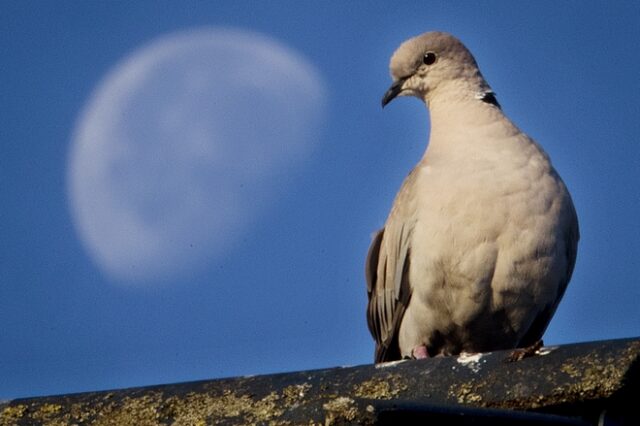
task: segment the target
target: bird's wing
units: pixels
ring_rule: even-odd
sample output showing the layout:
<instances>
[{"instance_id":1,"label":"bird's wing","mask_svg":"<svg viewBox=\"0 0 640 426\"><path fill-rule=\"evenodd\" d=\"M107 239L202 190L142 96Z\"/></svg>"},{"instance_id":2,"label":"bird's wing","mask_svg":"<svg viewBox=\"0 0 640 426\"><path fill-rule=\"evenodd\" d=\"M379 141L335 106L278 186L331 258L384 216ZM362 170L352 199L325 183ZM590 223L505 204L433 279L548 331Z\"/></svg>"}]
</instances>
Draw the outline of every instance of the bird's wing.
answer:
<instances>
[{"instance_id":1,"label":"bird's wing","mask_svg":"<svg viewBox=\"0 0 640 426\"><path fill-rule=\"evenodd\" d=\"M374 238L368 253L366 263L366 272L368 295L368 302L367 317L369 329L376 342L375 357L376 363L400 359L401 355L398 340L398 334L403 316L411 296L411 290L408 280L408 274L410 262L410 227L404 223L397 223L386 227L378 232Z\"/></svg>"},{"instance_id":2,"label":"bird's wing","mask_svg":"<svg viewBox=\"0 0 640 426\"><path fill-rule=\"evenodd\" d=\"M573 272L577 255L577 247L579 239L579 228L577 216L573 203L569 200L568 213L569 219L566 227L564 236L566 252L567 268L565 273L561 280L557 295L553 304L548 305L539 313L526 333L518 344L518 347L524 348L532 346L541 339L565 292Z\"/></svg>"}]
</instances>

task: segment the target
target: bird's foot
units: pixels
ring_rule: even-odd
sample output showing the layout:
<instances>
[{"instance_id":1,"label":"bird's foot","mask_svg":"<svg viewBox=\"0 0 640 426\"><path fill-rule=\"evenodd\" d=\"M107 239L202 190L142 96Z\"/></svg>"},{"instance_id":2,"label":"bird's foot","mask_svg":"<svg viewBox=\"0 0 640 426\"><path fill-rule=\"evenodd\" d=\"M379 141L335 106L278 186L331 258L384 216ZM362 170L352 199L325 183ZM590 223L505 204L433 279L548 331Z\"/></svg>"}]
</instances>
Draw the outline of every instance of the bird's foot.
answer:
<instances>
[{"instance_id":1,"label":"bird's foot","mask_svg":"<svg viewBox=\"0 0 640 426\"><path fill-rule=\"evenodd\" d=\"M427 348L425 345L421 345L413 348L411 354L411 358L414 359L422 359L429 358L429 354L428 353Z\"/></svg>"},{"instance_id":2,"label":"bird's foot","mask_svg":"<svg viewBox=\"0 0 640 426\"><path fill-rule=\"evenodd\" d=\"M539 340L532 345L528 347L522 348L518 348L511 352L504 362L514 362L519 361L526 358L534 356L539 349L543 347L543 340Z\"/></svg>"}]
</instances>

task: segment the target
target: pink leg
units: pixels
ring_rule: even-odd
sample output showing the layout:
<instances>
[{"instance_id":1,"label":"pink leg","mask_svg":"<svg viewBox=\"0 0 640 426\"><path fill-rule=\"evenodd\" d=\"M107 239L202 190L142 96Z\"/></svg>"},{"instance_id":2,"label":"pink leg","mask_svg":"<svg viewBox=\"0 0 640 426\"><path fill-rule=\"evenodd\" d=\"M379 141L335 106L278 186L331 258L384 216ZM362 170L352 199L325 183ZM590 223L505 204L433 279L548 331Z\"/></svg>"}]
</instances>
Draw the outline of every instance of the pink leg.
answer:
<instances>
[{"instance_id":1,"label":"pink leg","mask_svg":"<svg viewBox=\"0 0 640 426\"><path fill-rule=\"evenodd\" d=\"M419 345L421 346L414 347L412 350L412 358L417 359L424 359L429 357L427 349L425 345Z\"/></svg>"}]
</instances>

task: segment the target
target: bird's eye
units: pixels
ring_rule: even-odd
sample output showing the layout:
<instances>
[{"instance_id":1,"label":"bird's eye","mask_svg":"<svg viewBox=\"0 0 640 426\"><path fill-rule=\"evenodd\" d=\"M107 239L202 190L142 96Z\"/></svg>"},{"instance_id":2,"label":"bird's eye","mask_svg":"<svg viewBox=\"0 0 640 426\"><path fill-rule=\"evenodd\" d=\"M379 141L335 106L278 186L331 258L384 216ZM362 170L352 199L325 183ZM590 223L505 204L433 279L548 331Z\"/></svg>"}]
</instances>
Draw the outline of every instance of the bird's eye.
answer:
<instances>
[{"instance_id":1,"label":"bird's eye","mask_svg":"<svg viewBox=\"0 0 640 426\"><path fill-rule=\"evenodd\" d=\"M424 55L423 59L423 63L426 65L431 65L435 62L437 58L435 53L433 52L428 52Z\"/></svg>"}]
</instances>

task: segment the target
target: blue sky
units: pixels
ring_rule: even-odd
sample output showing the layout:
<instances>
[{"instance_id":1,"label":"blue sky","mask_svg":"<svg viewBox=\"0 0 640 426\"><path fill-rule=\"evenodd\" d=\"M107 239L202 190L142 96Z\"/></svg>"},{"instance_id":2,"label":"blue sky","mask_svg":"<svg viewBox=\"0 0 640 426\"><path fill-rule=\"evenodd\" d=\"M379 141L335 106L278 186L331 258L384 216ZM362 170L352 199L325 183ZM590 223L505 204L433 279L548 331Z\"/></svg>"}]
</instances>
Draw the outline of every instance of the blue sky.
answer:
<instances>
[{"instance_id":1,"label":"blue sky","mask_svg":"<svg viewBox=\"0 0 640 426\"><path fill-rule=\"evenodd\" d=\"M372 359L373 344L366 327L363 264L372 233L383 224L397 189L426 146L429 124L425 107L416 99L400 99L382 111L379 100L389 85L388 59L402 40L432 29L452 32L470 48L507 114L546 149L574 197L582 232L574 278L545 336L547 345L640 335L640 232L636 222L640 214L640 86L638 79L640 40L640 5L636 2L393 2L182 2L2 2L0 16L0 206L0 399L367 363ZM205 125L204 145L184 135L184 149L167 133L146 134L149 126L135 128L148 138L124 170L116 194L131 203L141 202L150 241L109 222L117 210L100 196L88 177L105 161L100 150L74 161L79 144L95 148L109 132L79 136L95 108L124 105L116 122L149 123L148 110L186 92L183 86L168 86L170 72L183 72L185 62L172 63L155 83L146 80L113 98L107 87L155 45L195 31L243 40L234 66L215 62L216 46L190 60L211 65L221 78L226 70L243 70L247 63L261 71L247 80L227 76L230 82L251 81L258 89L237 86L238 96L203 78L203 110L191 109L186 124ZM207 145L207 114L243 143ZM194 159L213 146L222 162L189 181ZM199 211L182 208L190 193L201 194L207 201ZM169 175L153 162L158 139L159 161L170 171L186 157L186 168ZM223 98L236 110L221 119L213 106ZM253 120L265 141L258 146L246 120ZM297 71L289 76L281 65L290 59ZM266 84L252 79L268 75Z\"/></svg>"}]
</instances>

